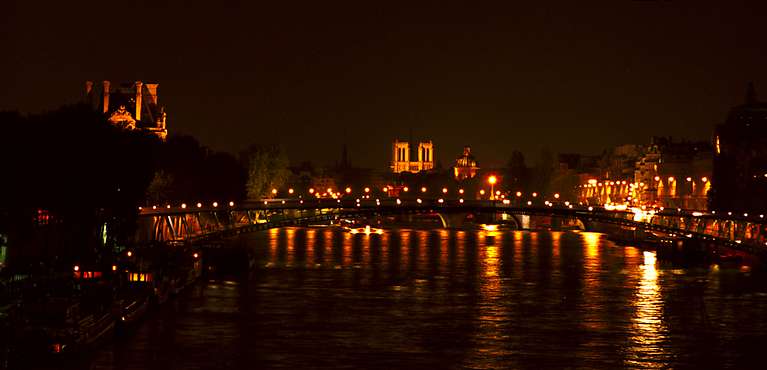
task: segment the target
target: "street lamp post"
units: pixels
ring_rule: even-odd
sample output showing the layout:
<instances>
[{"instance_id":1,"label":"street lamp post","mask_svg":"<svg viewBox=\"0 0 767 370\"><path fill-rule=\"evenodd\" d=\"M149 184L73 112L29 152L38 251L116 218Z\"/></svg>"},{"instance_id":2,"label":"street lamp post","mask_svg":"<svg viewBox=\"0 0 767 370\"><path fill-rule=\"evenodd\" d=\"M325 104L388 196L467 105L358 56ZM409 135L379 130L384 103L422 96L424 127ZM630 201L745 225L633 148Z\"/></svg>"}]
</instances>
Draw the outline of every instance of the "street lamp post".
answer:
<instances>
[{"instance_id":1,"label":"street lamp post","mask_svg":"<svg viewBox=\"0 0 767 370\"><path fill-rule=\"evenodd\" d=\"M497 181L497 180L496 176L492 175L488 177L488 182L491 186L491 192L490 199L492 200L496 199L495 198L494 186Z\"/></svg>"}]
</instances>

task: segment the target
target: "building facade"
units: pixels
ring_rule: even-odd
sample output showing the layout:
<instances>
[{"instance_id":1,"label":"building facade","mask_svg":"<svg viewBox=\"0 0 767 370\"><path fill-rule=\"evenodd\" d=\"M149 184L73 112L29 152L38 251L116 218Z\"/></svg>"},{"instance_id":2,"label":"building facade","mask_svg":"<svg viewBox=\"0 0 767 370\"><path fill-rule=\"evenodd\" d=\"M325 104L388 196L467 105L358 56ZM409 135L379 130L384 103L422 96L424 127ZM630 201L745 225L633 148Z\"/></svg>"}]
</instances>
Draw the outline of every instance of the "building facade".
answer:
<instances>
[{"instance_id":1,"label":"building facade","mask_svg":"<svg viewBox=\"0 0 767 370\"><path fill-rule=\"evenodd\" d=\"M767 103L758 101L754 85L750 84L747 91L745 103L731 109L725 122L715 127L713 142L714 148L714 168L712 182L711 206L713 210L731 212L763 212L767 207Z\"/></svg>"},{"instance_id":2,"label":"building facade","mask_svg":"<svg viewBox=\"0 0 767 370\"><path fill-rule=\"evenodd\" d=\"M462 180L474 178L479 170L477 163L474 157L471 153L471 149L470 146L464 146L463 152L461 156L457 157L455 166L453 168L453 174L455 179L460 181Z\"/></svg>"},{"instance_id":3,"label":"building facade","mask_svg":"<svg viewBox=\"0 0 767 370\"><path fill-rule=\"evenodd\" d=\"M580 173L578 199L580 203L593 205L618 204L630 206L677 208L696 210L707 210L707 195L711 187L712 165L712 146L706 142L674 141L670 138L653 137L649 145L639 147L631 146L620 146L601 159L596 169L591 173Z\"/></svg>"},{"instance_id":4,"label":"building facade","mask_svg":"<svg viewBox=\"0 0 767 370\"><path fill-rule=\"evenodd\" d=\"M392 164L390 167L393 173L399 173L406 172L417 173L423 171L429 171L433 170L435 166L434 155L434 144L430 141L421 141L412 147L410 142L406 141L394 140L392 147Z\"/></svg>"},{"instance_id":5,"label":"building facade","mask_svg":"<svg viewBox=\"0 0 767 370\"><path fill-rule=\"evenodd\" d=\"M149 132L165 140L168 134L166 123L167 116L164 107L159 105L157 91L160 84L152 83L144 83L140 81L115 85L108 81L103 81L98 87L91 81L86 81L85 88L85 101L95 109L104 113L112 124L130 130L137 129Z\"/></svg>"}]
</instances>

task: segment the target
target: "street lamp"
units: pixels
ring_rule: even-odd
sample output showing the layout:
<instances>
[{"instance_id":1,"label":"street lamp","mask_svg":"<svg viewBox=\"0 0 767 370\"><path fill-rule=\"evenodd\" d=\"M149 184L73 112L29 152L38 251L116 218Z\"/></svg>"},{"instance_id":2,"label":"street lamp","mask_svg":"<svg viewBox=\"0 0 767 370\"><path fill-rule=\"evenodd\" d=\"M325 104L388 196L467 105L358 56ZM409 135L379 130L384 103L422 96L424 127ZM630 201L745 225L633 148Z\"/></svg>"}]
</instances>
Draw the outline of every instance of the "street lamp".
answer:
<instances>
[{"instance_id":1,"label":"street lamp","mask_svg":"<svg viewBox=\"0 0 767 370\"><path fill-rule=\"evenodd\" d=\"M495 198L494 185L496 184L497 180L496 176L492 175L488 177L488 182L491 186L491 195L490 199L492 200Z\"/></svg>"}]
</instances>

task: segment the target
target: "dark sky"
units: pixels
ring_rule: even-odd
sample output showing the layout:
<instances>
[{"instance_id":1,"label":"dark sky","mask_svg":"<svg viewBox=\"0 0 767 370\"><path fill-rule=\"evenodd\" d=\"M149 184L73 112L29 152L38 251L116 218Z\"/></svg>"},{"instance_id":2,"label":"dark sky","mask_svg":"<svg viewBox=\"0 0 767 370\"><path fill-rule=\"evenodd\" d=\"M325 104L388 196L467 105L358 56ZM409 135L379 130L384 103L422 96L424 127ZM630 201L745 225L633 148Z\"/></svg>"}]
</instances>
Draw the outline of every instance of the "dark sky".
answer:
<instances>
[{"instance_id":1,"label":"dark sky","mask_svg":"<svg viewBox=\"0 0 767 370\"><path fill-rule=\"evenodd\" d=\"M102 1L96 2L58 1L45 5L35 1L7 0L0 3L0 108L34 113L78 100L86 80L160 82L160 102L167 106L169 130L193 135L215 149L236 152L252 142L281 142L294 162L308 158L322 164L338 160L342 144L347 141L354 165L385 168L391 156L391 140L397 137L431 138L435 143L437 156L447 167L465 144L471 144L482 166L503 164L513 149L521 149L533 163L544 146L553 151L595 153L618 143L647 143L652 134L708 140L714 124L723 120L728 108L743 101L746 83L753 80L767 97L767 6L762 2L719 1L704 5L699 1L538 1L497 3L434 1L362 1L343 3L328 1Z\"/></svg>"}]
</instances>

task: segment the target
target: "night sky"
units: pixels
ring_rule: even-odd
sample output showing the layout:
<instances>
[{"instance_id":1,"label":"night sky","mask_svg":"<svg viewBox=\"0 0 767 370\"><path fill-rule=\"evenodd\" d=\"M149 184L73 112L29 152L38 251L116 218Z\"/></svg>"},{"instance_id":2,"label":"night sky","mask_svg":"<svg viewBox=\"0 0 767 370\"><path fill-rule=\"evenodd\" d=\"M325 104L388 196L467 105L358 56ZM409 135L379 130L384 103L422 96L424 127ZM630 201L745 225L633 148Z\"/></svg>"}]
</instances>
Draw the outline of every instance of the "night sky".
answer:
<instances>
[{"instance_id":1,"label":"night sky","mask_svg":"<svg viewBox=\"0 0 767 370\"><path fill-rule=\"evenodd\" d=\"M522 150L533 164L544 146L555 152L595 153L620 143L647 143L652 134L708 140L715 124L723 120L728 109L743 101L746 84L752 80L767 99L767 7L763 0L751 3L682 1L524 2L509 1L504 7L473 2L423 1L416 2L364 1L341 3L322 1L210 1L194 3L190 1L98 2L60 1L46 5L34 1L6 0L0 3L0 110L45 111L81 98L86 80L160 82L160 101L167 107L169 132L190 134L215 149L236 152L253 142L282 143L292 161L308 159L327 165L339 159L342 145L346 141L354 165L385 169L390 159L392 138L431 138L436 144L436 156L447 167L465 144L471 144L481 166L504 164L513 149Z\"/></svg>"}]
</instances>

